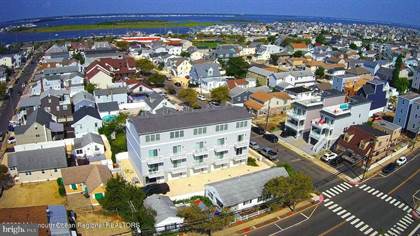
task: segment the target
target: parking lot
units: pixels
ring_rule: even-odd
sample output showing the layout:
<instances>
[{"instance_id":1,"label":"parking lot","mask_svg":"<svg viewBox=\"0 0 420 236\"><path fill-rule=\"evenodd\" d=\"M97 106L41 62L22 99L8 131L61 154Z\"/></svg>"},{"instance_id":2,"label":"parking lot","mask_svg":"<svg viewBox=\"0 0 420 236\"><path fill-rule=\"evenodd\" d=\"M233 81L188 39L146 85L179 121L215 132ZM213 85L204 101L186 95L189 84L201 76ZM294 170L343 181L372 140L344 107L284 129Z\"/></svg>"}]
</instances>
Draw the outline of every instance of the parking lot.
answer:
<instances>
[{"instance_id":1,"label":"parking lot","mask_svg":"<svg viewBox=\"0 0 420 236\"><path fill-rule=\"evenodd\" d=\"M272 143L268 141L261 135L251 132L251 141L255 141L260 147L268 147L272 149L278 153L276 163L287 163L293 167L296 171L300 171L312 177L314 185L318 190L322 190L328 188L329 186L339 182L339 179L335 176L319 167L315 164L308 160L289 150L277 143Z\"/></svg>"}]
</instances>

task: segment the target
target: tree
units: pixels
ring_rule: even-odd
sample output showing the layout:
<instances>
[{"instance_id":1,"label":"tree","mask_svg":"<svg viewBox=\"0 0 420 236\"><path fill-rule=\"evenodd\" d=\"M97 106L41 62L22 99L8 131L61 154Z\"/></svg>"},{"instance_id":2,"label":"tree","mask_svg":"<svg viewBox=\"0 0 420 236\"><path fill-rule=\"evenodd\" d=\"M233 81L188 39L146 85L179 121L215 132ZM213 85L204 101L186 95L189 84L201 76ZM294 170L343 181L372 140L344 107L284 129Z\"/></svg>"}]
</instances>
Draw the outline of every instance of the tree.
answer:
<instances>
[{"instance_id":1,"label":"tree","mask_svg":"<svg viewBox=\"0 0 420 236\"><path fill-rule=\"evenodd\" d=\"M227 86L220 86L222 87L218 87L211 90L211 99L220 103L224 103L229 100L229 90Z\"/></svg>"},{"instance_id":2,"label":"tree","mask_svg":"<svg viewBox=\"0 0 420 236\"><path fill-rule=\"evenodd\" d=\"M393 82L393 87L395 87L400 94L406 93L408 91L409 87L409 82L407 78L403 77L400 77Z\"/></svg>"},{"instance_id":3,"label":"tree","mask_svg":"<svg viewBox=\"0 0 420 236\"><path fill-rule=\"evenodd\" d=\"M7 84L5 83L0 82L0 98L1 98L6 95L7 88Z\"/></svg>"},{"instance_id":4,"label":"tree","mask_svg":"<svg viewBox=\"0 0 420 236\"><path fill-rule=\"evenodd\" d=\"M272 44L274 44L276 40L276 36L272 35L267 37L267 41Z\"/></svg>"},{"instance_id":5,"label":"tree","mask_svg":"<svg viewBox=\"0 0 420 236\"><path fill-rule=\"evenodd\" d=\"M72 57L77 60L78 60L81 65L83 65L85 61L85 59L83 55L79 52L79 53L72 54L74 55Z\"/></svg>"},{"instance_id":6,"label":"tree","mask_svg":"<svg viewBox=\"0 0 420 236\"><path fill-rule=\"evenodd\" d=\"M155 67L153 63L150 60L146 59L140 59L136 61L136 68L141 71L141 73L145 74L149 74Z\"/></svg>"},{"instance_id":7,"label":"tree","mask_svg":"<svg viewBox=\"0 0 420 236\"><path fill-rule=\"evenodd\" d=\"M322 44L326 44L326 39L323 33L322 33L318 35L315 40L316 42Z\"/></svg>"},{"instance_id":8,"label":"tree","mask_svg":"<svg viewBox=\"0 0 420 236\"><path fill-rule=\"evenodd\" d=\"M352 43L349 45L350 49L357 50L358 48L356 44Z\"/></svg>"},{"instance_id":9,"label":"tree","mask_svg":"<svg viewBox=\"0 0 420 236\"><path fill-rule=\"evenodd\" d=\"M245 77L248 69L251 66L241 57L234 57L229 59L225 66L226 72L226 74L230 76L241 77Z\"/></svg>"},{"instance_id":10,"label":"tree","mask_svg":"<svg viewBox=\"0 0 420 236\"><path fill-rule=\"evenodd\" d=\"M85 90L89 93L93 94L93 92L96 88L96 85L88 82L86 83L85 84Z\"/></svg>"},{"instance_id":11,"label":"tree","mask_svg":"<svg viewBox=\"0 0 420 236\"><path fill-rule=\"evenodd\" d=\"M313 190L313 186L311 178L300 172L293 172L287 177L282 176L272 179L265 184L263 194L267 196L272 196L277 203L283 206L287 206L294 210L297 203L308 198Z\"/></svg>"},{"instance_id":12,"label":"tree","mask_svg":"<svg viewBox=\"0 0 420 236\"><path fill-rule=\"evenodd\" d=\"M14 185L14 180L12 176L11 176L9 172L9 168L6 166L2 164L0 164L0 188L8 189Z\"/></svg>"},{"instance_id":13,"label":"tree","mask_svg":"<svg viewBox=\"0 0 420 236\"><path fill-rule=\"evenodd\" d=\"M220 230L227 226L232 222L234 218L232 214L225 210L224 209L216 214L216 208L212 207L209 207L208 210L202 210L193 203L190 207L180 208L177 215L184 218L184 223L188 226L185 230L189 231L193 231L201 233L206 233L214 231Z\"/></svg>"},{"instance_id":14,"label":"tree","mask_svg":"<svg viewBox=\"0 0 420 236\"><path fill-rule=\"evenodd\" d=\"M180 55L182 57L189 58L191 54L190 53L186 51L182 51Z\"/></svg>"},{"instance_id":15,"label":"tree","mask_svg":"<svg viewBox=\"0 0 420 236\"><path fill-rule=\"evenodd\" d=\"M135 186L129 183L123 178L118 175L110 179L109 179L106 185L105 193L104 198L100 199L99 202L104 209L111 212L115 212L123 218L127 222L132 222L139 223L140 227L143 230L142 235L153 235L154 223L154 212L144 207L143 203L146 196L140 187Z\"/></svg>"},{"instance_id":16,"label":"tree","mask_svg":"<svg viewBox=\"0 0 420 236\"><path fill-rule=\"evenodd\" d=\"M278 65L278 63L279 55L277 54L272 54L270 55L270 59L269 63L273 65Z\"/></svg>"},{"instance_id":17,"label":"tree","mask_svg":"<svg viewBox=\"0 0 420 236\"><path fill-rule=\"evenodd\" d=\"M298 50L300 51L297 51L293 53L293 57L303 57L303 55L304 55L302 51Z\"/></svg>"},{"instance_id":18,"label":"tree","mask_svg":"<svg viewBox=\"0 0 420 236\"><path fill-rule=\"evenodd\" d=\"M149 84L160 87L163 87L164 85L165 79L166 81L166 76L162 74L156 73L152 75L147 79L147 80Z\"/></svg>"},{"instance_id":19,"label":"tree","mask_svg":"<svg viewBox=\"0 0 420 236\"><path fill-rule=\"evenodd\" d=\"M118 41L117 40L116 45L119 49L123 51L127 51L129 47L129 43L125 41Z\"/></svg>"},{"instance_id":20,"label":"tree","mask_svg":"<svg viewBox=\"0 0 420 236\"><path fill-rule=\"evenodd\" d=\"M408 90L409 84L409 82L407 78L401 78L400 76L400 72L403 65L402 55L399 55L396 60L395 63L393 73L392 82L391 80L391 85L396 88L399 93L404 93Z\"/></svg>"},{"instance_id":21,"label":"tree","mask_svg":"<svg viewBox=\"0 0 420 236\"><path fill-rule=\"evenodd\" d=\"M318 67L315 72L316 77L319 78L323 78L325 75L325 68L321 67Z\"/></svg>"},{"instance_id":22,"label":"tree","mask_svg":"<svg viewBox=\"0 0 420 236\"><path fill-rule=\"evenodd\" d=\"M197 93L194 89L190 88L185 88L187 89L181 89L178 94L179 98L183 100L185 102L190 106L193 107L198 105L197 98Z\"/></svg>"}]
</instances>

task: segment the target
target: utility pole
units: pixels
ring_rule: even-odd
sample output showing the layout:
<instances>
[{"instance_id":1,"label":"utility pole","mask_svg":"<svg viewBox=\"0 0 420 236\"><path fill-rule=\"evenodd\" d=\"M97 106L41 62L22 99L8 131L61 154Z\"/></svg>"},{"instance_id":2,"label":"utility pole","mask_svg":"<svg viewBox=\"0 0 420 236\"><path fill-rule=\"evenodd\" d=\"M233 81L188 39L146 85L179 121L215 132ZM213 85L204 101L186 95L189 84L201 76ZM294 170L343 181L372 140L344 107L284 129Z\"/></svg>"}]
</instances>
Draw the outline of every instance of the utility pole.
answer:
<instances>
[{"instance_id":1,"label":"utility pole","mask_svg":"<svg viewBox=\"0 0 420 236\"><path fill-rule=\"evenodd\" d=\"M271 97L268 104L268 110L266 116L265 126L264 130L266 131L267 130L269 118L271 106Z\"/></svg>"}]
</instances>

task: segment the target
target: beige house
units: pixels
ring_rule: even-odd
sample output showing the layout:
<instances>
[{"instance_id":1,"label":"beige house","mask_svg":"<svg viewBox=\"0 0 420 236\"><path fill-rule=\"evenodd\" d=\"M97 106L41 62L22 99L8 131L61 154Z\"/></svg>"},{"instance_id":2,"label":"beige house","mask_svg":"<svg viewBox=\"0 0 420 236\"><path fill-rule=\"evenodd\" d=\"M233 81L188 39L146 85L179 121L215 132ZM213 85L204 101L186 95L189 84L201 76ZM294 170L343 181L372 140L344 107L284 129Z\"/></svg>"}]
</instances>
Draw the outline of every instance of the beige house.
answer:
<instances>
[{"instance_id":1,"label":"beige house","mask_svg":"<svg viewBox=\"0 0 420 236\"><path fill-rule=\"evenodd\" d=\"M106 183L112 176L111 172L106 165L84 165L83 166L79 166L62 169L62 175L63 181L67 195L74 194L84 194L89 195L90 200L92 205L99 205L98 200L103 198L105 194Z\"/></svg>"},{"instance_id":2,"label":"beige house","mask_svg":"<svg viewBox=\"0 0 420 236\"><path fill-rule=\"evenodd\" d=\"M51 141L60 138L64 131L63 125L55 122L53 115L41 109L37 109L31 113L28 117L25 125L17 126L15 129L16 144L19 145L21 144L36 143Z\"/></svg>"},{"instance_id":3,"label":"beige house","mask_svg":"<svg viewBox=\"0 0 420 236\"><path fill-rule=\"evenodd\" d=\"M111 87L113 83L113 78L109 73L104 70L96 69L98 68L93 68L92 71L87 72L86 74L86 78L89 82L90 83L96 85L96 88L102 89L106 89Z\"/></svg>"},{"instance_id":4,"label":"beige house","mask_svg":"<svg viewBox=\"0 0 420 236\"><path fill-rule=\"evenodd\" d=\"M171 73L175 76L180 77L184 77L188 75L190 73L192 66L189 60L188 60L184 58L175 58L173 64L171 68Z\"/></svg>"},{"instance_id":5,"label":"beige house","mask_svg":"<svg viewBox=\"0 0 420 236\"><path fill-rule=\"evenodd\" d=\"M259 116L261 115L265 115L269 112L269 115L281 114L285 113L290 106L291 98L287 93L283 92L273 92L269 93L261 92L256 92L251 95L249 99L244 103L245 107L255 115Z\"/></svg>"}]
</instances>

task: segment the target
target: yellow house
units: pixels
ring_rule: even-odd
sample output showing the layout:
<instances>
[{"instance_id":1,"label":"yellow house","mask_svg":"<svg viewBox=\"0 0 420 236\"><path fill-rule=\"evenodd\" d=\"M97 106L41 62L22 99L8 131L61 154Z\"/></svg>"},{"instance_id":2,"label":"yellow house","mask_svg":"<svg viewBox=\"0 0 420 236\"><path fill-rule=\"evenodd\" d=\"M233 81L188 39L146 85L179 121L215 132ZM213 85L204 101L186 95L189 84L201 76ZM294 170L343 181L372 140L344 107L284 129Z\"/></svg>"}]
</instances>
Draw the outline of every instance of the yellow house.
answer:
<instances>
[{"instance_id":1,"label":"yellow house","mask_svg":"<svg viewBox=\"0 0 420 236\"><path fill-rule=\"evenodd\" d=\"M186 77L174 77L172 78L172 82L175 84L179 83L179 85L183 88L188 88L189 82L189 78L185 76Z\"/></svg>"},{"instance_id":2,"label":"yellow house","mask_svg":"<svg viewBox=\"0 0 420 236\"><path fill-rule=\"evenodd\" d=\"M79 166L62 169L62 175L63 181L65 188L66 194L88 194L92 205L99 205L98 199L104 198L105 192L105 188L106 182L113 176L107 166L103 165L85 165L83 166Z\"/></svg>"}]
</instances>

